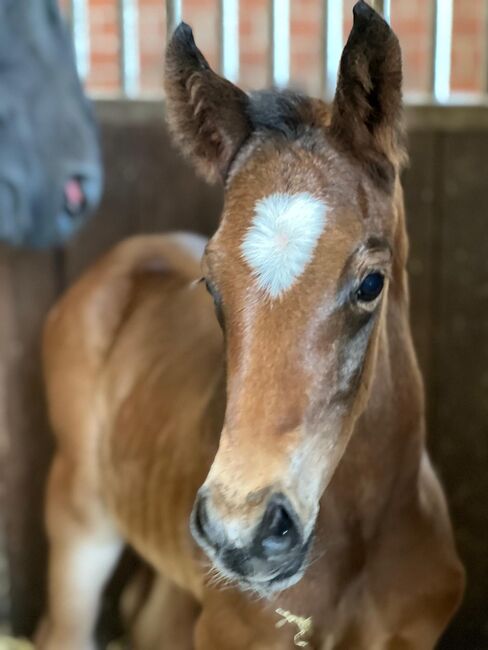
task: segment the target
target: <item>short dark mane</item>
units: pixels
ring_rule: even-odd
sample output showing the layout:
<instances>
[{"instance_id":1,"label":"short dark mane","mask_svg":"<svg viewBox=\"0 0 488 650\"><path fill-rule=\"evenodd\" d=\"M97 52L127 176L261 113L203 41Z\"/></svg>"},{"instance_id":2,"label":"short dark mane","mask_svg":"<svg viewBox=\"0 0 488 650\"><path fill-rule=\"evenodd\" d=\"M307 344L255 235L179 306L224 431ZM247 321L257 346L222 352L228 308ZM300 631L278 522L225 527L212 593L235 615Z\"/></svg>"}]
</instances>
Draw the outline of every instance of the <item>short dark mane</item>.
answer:
<instances>
[{"instance_id":1,"label":"short dark mane","mask_svg":"<svg viewBox=\"0 0 488 650\"><path fill-rule=\"evenodd\" d=\"M321 128L325 127L324 118L328 112L326 104L319 100L313 99L303 94L286 90L281 91L275 90L266 90L251 92L248 110L248 115L255 132L276 132L287 138L293 139L300 136L308 128Z\"/></svg>"}]
</instances>

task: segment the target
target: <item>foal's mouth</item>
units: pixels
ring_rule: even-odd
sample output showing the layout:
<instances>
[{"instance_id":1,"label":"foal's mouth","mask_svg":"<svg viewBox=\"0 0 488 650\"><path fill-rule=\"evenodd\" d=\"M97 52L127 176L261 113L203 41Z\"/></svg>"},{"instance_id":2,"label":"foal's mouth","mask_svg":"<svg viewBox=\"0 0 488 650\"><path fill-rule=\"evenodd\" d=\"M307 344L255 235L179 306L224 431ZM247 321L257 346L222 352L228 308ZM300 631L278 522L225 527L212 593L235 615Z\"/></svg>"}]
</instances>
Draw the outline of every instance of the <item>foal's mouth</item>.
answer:
<instances>
[{"instance_id":1,"label":"foal's mouth","mask_svg":"<svg viewBox=\"0 0 488 650\"><path fill-rule=\"evenodd\" d=\"M241 588L246 590L250 590L263 597L268 598L292 586L300 581L306 571L309 564L310 549L312 541L312 534L304 545L291 557L279 563L271 570L260 572L254 572L244 575L236 575L235 579ZM253 566L252 559L249 565Z\"/></svg>"},{"instance_id":2,"label":"foal's mouth","mask_svg":"<svg viewBox=\"0 0 488 650\"><path fill-rule=\"evenodd\" d=\"M278 593L285 590L299 582L303 576L308 566L307 553L282 568L281 570L273 575L260 577L259 576L235 578L241 589L252 591L262 597L269 598Z\"/></svg>"},{"instance_id":3,"label":"foal's mouth","mask_svg":"<svg viewBox=\"0 0 488 650\"><path fill-rule=\"evenodd\" d=\"M274 595L298 583L306 572L309 564L310 551L313 539L313 532L303 546L291 556L276 562L271 566L264 564L260 558L256 558L244 550L230 547L224 547L217 549L205 549L219 575L224 579L234 584L243 591L251 591L263 598L270 598Z\"/></svg>"}]
</instances>

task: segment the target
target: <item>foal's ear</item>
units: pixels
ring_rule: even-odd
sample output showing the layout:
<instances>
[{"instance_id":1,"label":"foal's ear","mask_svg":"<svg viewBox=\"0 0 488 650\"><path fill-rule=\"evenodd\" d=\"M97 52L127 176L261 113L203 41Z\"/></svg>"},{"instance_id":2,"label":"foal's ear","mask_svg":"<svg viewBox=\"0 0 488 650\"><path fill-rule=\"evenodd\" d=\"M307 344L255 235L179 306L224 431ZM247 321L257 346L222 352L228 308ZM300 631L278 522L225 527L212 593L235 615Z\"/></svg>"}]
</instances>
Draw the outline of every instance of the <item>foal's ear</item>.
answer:
<instances>
[{"instance_id":1,"label":"foal's ear","mask_svg":"<svg viewBox=\"0 0 488 650\"><path fill-rule=\"evenodd\" d=\"M225 177L229 167L238 150L251 131L250 121L247 114L248 98L244 92L230 82L216 74L210 67L195 43L191 28L182 22L175 31L166 51L165 76L166 104L168 122L177 142L185 154L189 156L199 172L211 181Z\"/></svg>"},{"instance_id":2,"label":"foal's ear","mask_svg":"<svg viewBox=\"0 0 488 650\"><path fill-rule=\"evenodd\" d=\"M401 52L398 40L388 24L365 2L361 0L353 7L354 23L341 59L337 89L332 109L331 132L340 144L346 147L358 159L365 164L369 172L384 189L389 190L392 186L395 175L405 156L402 141L402 75Z\"/></svg>"}]
</instances>

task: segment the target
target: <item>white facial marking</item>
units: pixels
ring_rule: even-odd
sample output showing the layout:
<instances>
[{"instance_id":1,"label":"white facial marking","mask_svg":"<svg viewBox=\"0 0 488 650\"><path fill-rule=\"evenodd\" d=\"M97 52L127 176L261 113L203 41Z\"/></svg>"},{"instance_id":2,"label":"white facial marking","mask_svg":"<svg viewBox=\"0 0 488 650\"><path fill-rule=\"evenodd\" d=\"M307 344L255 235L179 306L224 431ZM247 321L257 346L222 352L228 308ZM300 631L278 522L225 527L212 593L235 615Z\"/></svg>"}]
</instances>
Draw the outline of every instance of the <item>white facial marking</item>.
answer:
<instances>
[{"instance_id":1,"label":"white facial marking","mask_svg":"<svg viewBox=\"0 0 488 650\"><path fill-rule=\"evenodd\" d=\"M255 215L252 224L248 230L241 246L242 255L251 268L259 286L273 298L279 297L292 286L311 260L319 238L325 227L328 207L324 202L307 192L295 194L276 193L257 201L255 208Z\"/></svg>"}]
</instances>

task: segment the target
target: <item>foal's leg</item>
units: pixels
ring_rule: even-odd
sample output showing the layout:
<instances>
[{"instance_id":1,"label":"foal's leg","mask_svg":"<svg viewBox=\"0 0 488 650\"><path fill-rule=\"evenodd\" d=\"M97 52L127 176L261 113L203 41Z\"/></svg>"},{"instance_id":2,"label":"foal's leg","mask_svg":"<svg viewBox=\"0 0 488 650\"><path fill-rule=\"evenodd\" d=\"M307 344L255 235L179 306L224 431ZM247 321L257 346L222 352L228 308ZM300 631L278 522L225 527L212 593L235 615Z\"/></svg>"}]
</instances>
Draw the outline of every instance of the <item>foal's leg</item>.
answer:
<instances>
[{"instance_id":1,"label":"foal's leg","mask_svg":"<svg viewBox=\"0 0 488 650\"><path fill-rule=\"evenodd\" d=\"M48 533L50 543L49 560L49 594L48 613L40 628L36 643L37 650L95 650L94 630L98 612L101 592L122 550L122 542L104 512L97 495L83 473L58 456L52 468L48 493L47 511Z\"/></svg>"},{"instance_id":2,"label":"foal's leg","mask_svg":"<svg viewBox=\"0 0 488 650\"><path fill-rule=\"evenodd\" d=\"M130 645L131 650L166 650L170 648L177 650L194 650L193 639L195 624L200 611L200 607L196 600L188 593L184 591L162 576L154 573L149 568L142 571L151 571L150 577L141 573L137 575L124 594L122 603L124 618L129 629Z\"/></svg>"}]
</instances>

